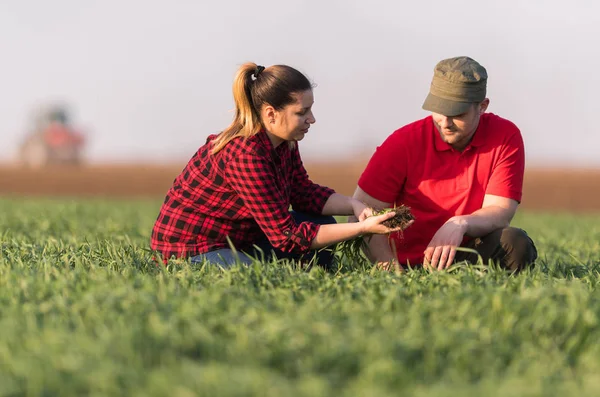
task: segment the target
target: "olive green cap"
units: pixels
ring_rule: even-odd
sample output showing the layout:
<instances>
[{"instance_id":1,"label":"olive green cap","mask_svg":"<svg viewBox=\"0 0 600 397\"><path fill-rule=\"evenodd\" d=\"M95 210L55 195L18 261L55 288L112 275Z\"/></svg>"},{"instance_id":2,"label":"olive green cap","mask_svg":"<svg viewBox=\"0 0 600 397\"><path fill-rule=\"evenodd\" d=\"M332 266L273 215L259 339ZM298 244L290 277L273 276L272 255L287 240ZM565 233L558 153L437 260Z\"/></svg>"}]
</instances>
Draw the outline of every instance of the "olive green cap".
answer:
<instances>
[{"instance_id":1,"label":"olive green cap","mask_svg":"<svg viewBox=\"0 0 600 397\"><path fill-rule=\"evenodd\" d=\"M469 57L462 56L443 60L438 63L434 69L434 75L431 84L429 93L422 106L423 109L429 111L447 116L456 116L466 112L471 104L483 101L486 97L486 93L487 73L486 69L477 62Z\"/></svg>"}]
</instances>

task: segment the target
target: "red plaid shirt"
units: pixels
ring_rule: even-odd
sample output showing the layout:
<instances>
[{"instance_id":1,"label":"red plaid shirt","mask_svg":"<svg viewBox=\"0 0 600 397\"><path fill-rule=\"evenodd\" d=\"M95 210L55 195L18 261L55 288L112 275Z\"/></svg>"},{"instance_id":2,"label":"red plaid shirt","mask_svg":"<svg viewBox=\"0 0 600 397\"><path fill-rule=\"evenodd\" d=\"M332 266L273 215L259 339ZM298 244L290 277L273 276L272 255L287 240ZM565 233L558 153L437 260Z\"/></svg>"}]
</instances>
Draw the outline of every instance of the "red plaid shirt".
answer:
<instances>
[{"instance_id":1,"label":"red plaid shirt","mask_svg":"<svg viewBox=\"0 0 600 397\"><path fill-rule=\"evenodd\" d=\"M307 253L320 225L305 222L296 225L289 211L290 204L294 210L311 214L321 214L324 205L334 190L313 183L309 178L301 160L297 145L292 150L285 142L274 149L265 131L247 139L235 138L215 155L210 154L216 134L209 136L206 142L191 159L168 191L152 232L151 247L162 254L163 258L192 256L223 248L229 248L227 236L238 250L250 249L257 240L265 235L273 246L285 252Z\"/></svg>"}]
</instances>

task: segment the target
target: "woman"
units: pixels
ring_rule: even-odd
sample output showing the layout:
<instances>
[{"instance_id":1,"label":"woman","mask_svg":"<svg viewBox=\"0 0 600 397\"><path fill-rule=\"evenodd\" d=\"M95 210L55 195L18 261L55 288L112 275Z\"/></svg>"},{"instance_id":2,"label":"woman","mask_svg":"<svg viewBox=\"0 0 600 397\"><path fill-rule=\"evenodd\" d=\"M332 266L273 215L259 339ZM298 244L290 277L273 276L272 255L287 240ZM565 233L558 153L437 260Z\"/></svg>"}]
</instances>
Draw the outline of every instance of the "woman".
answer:
<instances>
[{"instance_id":1,"label":"woman","mask_svg":"<svg viewBox=\"0 0 600 397\"><path fill-rule=\"evenodd\" d=\"M366 233L383 234L397 231L380 224L391 217L394 213L369 217L371 210L358 200L336 193L332 189L315 184L309 179L300 157L297 142L303 139L315 121L312 111L313 99L312 85L302 73L287 65L274 65L266 69L253 63L246 63L237 71L233 86L235 117L230 126L218 135L211 135L176 179L167 194L152 232L151 247L162 254L163 259L191 257L192 262L208 261L226 267L236 262L251 263L251 256L261 256L305 260L317 252L319 265L330 266L333 257L331 251L322 249ZM338 225L332 215L353 215L360 221Z\"/></svg>"}]
</instances>

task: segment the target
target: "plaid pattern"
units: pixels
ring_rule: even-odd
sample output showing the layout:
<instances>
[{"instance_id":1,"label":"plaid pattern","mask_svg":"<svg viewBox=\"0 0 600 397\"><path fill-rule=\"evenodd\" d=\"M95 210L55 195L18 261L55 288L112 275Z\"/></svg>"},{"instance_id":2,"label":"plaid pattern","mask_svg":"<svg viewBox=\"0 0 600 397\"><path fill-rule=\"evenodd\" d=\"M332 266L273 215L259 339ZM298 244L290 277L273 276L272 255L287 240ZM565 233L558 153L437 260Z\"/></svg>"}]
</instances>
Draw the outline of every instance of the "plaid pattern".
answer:
<instances>
[{"instance_id":1,"label":"plaid pattern","mask_svg":"<svg viewBox=\"0 0 600 397\"><path fill-rule=\"evenodd\" d=\"M229 248L228 237L238 251L249 249L257 240L265 235L274 247L285 252L304 254L310 250L310 246L320 226L309 222L295 223L289 211L290 205L296 211L320 215L327 199L334 193L332 189L315 184L310 180L302 163L297 144L291 149L285 142L274 149L266 133L263 131L248 139L236 138L215 155L210 154L212 142L217 135L210 135L205 143L191 159L168 191L152 232L151 247L162 254L164 260L172 257L183 258L223 248Z\"/></svg>"}]
</instances>

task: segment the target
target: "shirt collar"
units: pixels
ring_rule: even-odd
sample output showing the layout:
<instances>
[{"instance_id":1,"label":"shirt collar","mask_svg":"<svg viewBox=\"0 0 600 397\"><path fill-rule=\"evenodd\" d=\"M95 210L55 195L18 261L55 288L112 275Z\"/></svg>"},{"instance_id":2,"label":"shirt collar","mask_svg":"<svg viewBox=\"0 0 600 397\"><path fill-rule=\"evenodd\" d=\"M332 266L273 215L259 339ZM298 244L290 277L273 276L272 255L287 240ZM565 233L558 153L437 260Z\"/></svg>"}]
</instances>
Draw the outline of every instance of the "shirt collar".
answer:
<instances>
[{"instance_id":1,"label":"shirt collar","mask_svg":"<svg viewBox=\"0 0 600 397\"><path fill-rule=\"evenodd\" d=\"M268 153L273 153L278 156L282 154L288 146L285 141L276 148L275 149L266 131L263 129L255 135L259 141L260 145L264 147Z\"/></svg>"},{"instance_id":2,"label":"shirt collar","mask_svg":"<svg viewBox=\"0 0 600 397\"><path fill-rule=\"evenodd\" d=\"M485 141L483 123L484 125L484 118L481 116L479 124L475 133L472 138L471 142L467 146L464 150L468 150L470 146L471 147L479 147L483 145ZM442 140L440 136L439 132L436 127L431 116L430 117L431 125L431 129L434 135L434 143L436 151L444 151L453 150L451 146Z\"/></svg>"},{"instance_id":3,"label":"shirt collar","mask_svg":"<svg viewBox=\"0 0 600 397\"><path fill-rule=\"evenodd\" d=\"M267 151L271 151L275 149L274 148L265 130L260 130L256 135L258 141Z\"/></svg>"}]
</instances>

